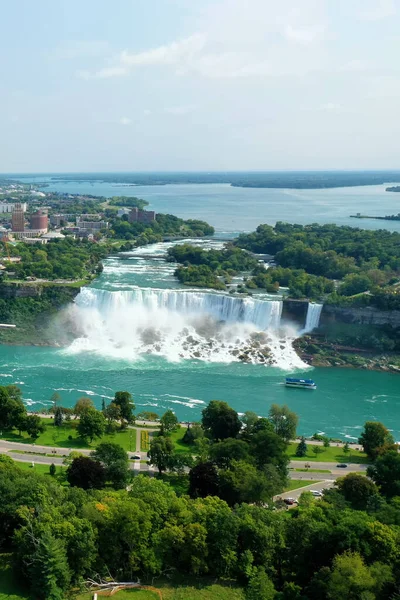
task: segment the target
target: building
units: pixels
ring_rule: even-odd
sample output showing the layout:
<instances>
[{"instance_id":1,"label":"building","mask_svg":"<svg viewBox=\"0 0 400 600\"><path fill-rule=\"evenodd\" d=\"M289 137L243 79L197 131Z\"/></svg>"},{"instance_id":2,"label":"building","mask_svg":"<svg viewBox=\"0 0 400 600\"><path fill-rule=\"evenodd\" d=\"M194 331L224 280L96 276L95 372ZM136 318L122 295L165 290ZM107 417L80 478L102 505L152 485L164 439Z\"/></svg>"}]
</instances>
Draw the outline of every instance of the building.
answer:
<instances>
[{"instance_id":1,"label":"building","mask_svg":"<svg viewBox=\"0 0 400 600\"><path fill-rule=\"evenodd\" d=\"M117 216L121 218L121 217L125 215L129 216L131 209L125 208L119 208L117 212Z\"/></svg>"},{"instance_id":2,"label":"building","mask_svg":"<svg viewBox=\"0 0 400 600\"><path fill-rule=\"evenodd\" d=\"M15 203L14 208L12 212L12 232L23 232L25 225L25 217L24 210L21 203Z\"/></svg>"},{"instance_id":3,"label":"building","mask_svg":"<svg viewBox=\"0 0 400 600\"><path fill-rule=\"evenodd\" d=\"M132 223L136 222L143 223L150 223L156 221L156 215L155 211L149 211L141 210L135 207L129 212L129 222Z\"/></svg>"},{"instance_id":4,"label":"building","mask_svg":"<svg viewBox=\"0 0 400 600\"><path fill-rule=\"evenodd\" d=\"M30 219L31 230L41 230L45 234L48 230L48 216L47 211L43 210L44 209L39 209L39 210L31 214Z\"/></svg>"},{"instance_id":5,"label":"building","mask_svg":"<svg viewBox=\"0 0 400 600\"><path fill-rule=\"evenodd\" d=\"M76 223L77 227L80 231L83 230L94 232L99 231L103 229L107 229L108 227L108 222L102 220L96 221L86 221L84 220L80 217L78 217Z\"/></svg>"},{"instance_id":6,"label":"building","mask_svg":"<svg viewBox=\"0 0 400 600\"><path fill-rule=\"evenodd\" d=\"M4 202L0 202L0 213L11 213L13 212L16 205L16 203ZM20 203L20 205L23 211L26 212L27 208L27 203Z\"/></svg>"},{"instance_id":7,"label":"building","mask_svg":"<svg viewBox=\"0 0 400 600\"><path fill-rule=\"evenodd\" d=\"M22 231L13 231L12 234L15 239L32 238L38 237L46 233L47 231L48 230L40 229L26 229Z\"/></svg>"}]
</instances>

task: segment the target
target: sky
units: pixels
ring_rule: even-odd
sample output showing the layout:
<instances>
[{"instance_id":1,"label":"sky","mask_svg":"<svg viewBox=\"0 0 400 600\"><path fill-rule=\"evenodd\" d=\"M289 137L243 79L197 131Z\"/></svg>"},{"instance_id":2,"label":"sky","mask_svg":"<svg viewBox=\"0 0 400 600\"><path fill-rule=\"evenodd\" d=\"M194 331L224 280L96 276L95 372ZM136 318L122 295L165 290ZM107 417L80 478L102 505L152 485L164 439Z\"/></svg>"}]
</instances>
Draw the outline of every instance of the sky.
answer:
<instances>
[{"instance_id":1,"label":"sky","mask_svg":"<svg viewBox=\"0 0 400 600\"><path fill-rule=\"evenodd\" d=\"M396 169L400 167L400 0L113 0L3 0L0 23L0 172L37 172L322 169Z\"/></svg>"}]
</instances>

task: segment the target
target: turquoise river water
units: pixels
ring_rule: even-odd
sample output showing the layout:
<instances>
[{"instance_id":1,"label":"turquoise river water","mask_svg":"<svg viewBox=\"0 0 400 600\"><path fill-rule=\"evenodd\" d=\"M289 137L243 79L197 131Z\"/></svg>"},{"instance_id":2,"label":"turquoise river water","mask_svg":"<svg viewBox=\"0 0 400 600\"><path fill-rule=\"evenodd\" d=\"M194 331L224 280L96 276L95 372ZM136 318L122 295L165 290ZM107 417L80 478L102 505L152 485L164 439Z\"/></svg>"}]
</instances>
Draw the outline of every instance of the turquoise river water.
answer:
<instances>
[{"instance_id":1,"label":"turquoise river water","mask_svg":"<svg viewBox=\"0 0 400 600\"><path fill-rule=\"evenodd\" d=\"M148 409L160 413L171 407L181 420L199 420L203 408L212 399L227 400L239 413L249 409L266 416L271 403L286 404L300 415L299 432L308 435L318 431L341 438L356 439L365 420L381 420L392 430L396 439L400 441L400 375L345 369L307 369L291 351L291 341L298 332L293 324L281 323L277 302L267 296L242 302L219 294L180 289L173 277L173 266L162 259L167 245L160 244L128 254L107 258L103 275L91 287L84 289L68 312L68 319L76 324L76 339L69 347L57 348L0 346L0 384L16 383L21 386L27 404L37 410L49 404L50 397L55 390L61 394L64 404L70 407L81 395L89 395L99 408L103 398L110 400L117 390L131 390L139 410ZM49 188L61 191L89 193L96 195L135 195L148 199L155 210L210 221L220 233L253 229L261 222L273 223L277 220L304 222L334 222L341 224L359 225L348 216L353 213L390 214L399 212L400 195L386 193L383 186L321 190L259 190L234 188L224 185L194 185L133 187L71 182L58 182ZM253 357L252 364L244 364L236 358L251 336L262 332L268 337L267 344L272 350L273 366L266 366ZM319 384L316 391L287 389L282 384L287 373L307 374ZM400 230L400 223L372 221L363 221L362 225L369 228L386 226L393 230ZM206 247L219 242L204 242Z\"/></svg>"}]
</instances>

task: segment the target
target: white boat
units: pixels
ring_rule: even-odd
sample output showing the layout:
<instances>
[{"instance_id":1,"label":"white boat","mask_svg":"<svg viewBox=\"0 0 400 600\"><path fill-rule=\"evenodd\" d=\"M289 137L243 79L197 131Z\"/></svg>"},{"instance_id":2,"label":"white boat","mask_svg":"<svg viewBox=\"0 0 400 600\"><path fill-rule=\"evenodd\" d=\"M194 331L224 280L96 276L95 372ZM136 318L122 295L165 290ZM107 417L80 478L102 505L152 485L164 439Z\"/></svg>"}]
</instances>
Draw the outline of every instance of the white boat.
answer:
<instances>
[{"instance_id":1,"label":"white boat","mask_svg":"<svg viewBox=\"0 0 400 600\"><path fill-rule=\"evenodd\" d=\"M314 381L310 379L291 378L287 377L285 381L285 385L288 387L291 387L307 389L316 389L317 387Z\"/></svg>"}]
</instances>

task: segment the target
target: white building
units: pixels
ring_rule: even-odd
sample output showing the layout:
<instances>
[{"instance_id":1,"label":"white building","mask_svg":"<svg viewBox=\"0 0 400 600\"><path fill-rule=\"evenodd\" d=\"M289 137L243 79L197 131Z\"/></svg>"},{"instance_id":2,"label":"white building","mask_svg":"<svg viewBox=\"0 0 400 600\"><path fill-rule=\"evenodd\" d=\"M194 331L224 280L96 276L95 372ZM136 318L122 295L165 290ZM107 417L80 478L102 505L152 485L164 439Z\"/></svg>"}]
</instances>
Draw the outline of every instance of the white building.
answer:
<instances>
[{"instance_id":1,"label":"white building","mask_svg":"<svg viewBox=\"0 0 400 600\"><path fill-rule=\"evenodd\" d=\"M12 213L14 209L16 203L12 203L1 201L0 204L0 214L3 213ZM20 203L21 207L25 213L27 209L27 203Z\"/></svg>"}]
</instances>

